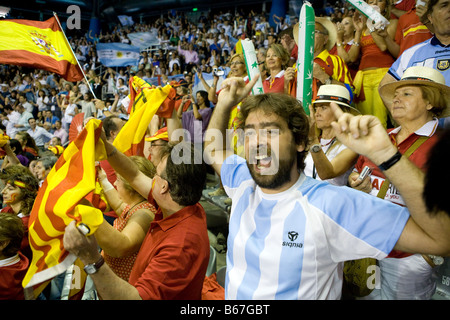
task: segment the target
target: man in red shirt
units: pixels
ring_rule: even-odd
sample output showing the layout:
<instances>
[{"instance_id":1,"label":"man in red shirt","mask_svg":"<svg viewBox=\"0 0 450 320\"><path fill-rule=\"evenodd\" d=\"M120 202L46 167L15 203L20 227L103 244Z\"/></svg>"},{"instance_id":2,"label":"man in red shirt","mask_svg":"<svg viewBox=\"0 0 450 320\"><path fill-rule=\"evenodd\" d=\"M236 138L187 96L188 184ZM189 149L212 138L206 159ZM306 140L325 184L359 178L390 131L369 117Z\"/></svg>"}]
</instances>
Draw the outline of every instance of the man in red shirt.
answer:
<instances>
[{"instance_id":1,"label":"man in red shirt","mask_svg":"<svg viewBox=\"0 0 450 320\"><path fill-rule=\"evenodd\" d=\"M207 232L206 215L203 208L199 203L206 178L206 167L201 157L202 153L194 151L194 146L186 141L174 145L170 143L162 152L162 159L157 166L154 178L150 178L141 173L129 158L119 151L102 135L109 161L118 174L128 180L136 191L148 198L153 197L162 213L163 218L152 223L141 246L128 283L117 276L103 261L96 244L95 237L86 237L77 228L74 221L66 228L64 239L64 247L70 252L78 256L85 265L85 270L91 277L101 298L122 300L129 299L159 299L170 300L201 299L201 293L209 258L209 240Z\"/></svg>"}]
</instances>

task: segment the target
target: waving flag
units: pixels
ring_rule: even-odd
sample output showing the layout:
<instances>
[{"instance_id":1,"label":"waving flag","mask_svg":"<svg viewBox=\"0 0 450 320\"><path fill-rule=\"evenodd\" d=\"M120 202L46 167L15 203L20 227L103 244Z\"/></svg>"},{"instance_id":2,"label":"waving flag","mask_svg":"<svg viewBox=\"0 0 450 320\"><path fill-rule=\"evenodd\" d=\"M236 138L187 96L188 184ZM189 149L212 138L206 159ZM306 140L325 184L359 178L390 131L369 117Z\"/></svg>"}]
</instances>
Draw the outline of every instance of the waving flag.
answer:
<instances>
[{"instance_id":1,"label":"waving flag","mask_svg":"<svg viewBox=\"0 0 450 320\"><path fill-rule=\"evenodd\" d=\"M119 15L118 18L122 26L131 26L135 23L134 22L131 16L123 15Z\"/></svg>"},{"instance_id":2,"label":"waving flag","mask_svg":"<svg viewBox=\"0 0 450 320\"><path fill-rule=\"evenodd\" d=\"M147 129L153 117L157 112L166 111L165 117L172 115L173 106L167 110L163 110L168 99L175 95L175 91L169 84L164 87L153 87L141 78L134 76L130 81L130 92L131 100L129 108L130 115L129 119L122 129L120 130L113 143L118 150L127 155L144 155L143 151Z\"/></svg>"},{"instance_id":3,"label":"waving flag","mask_svg":"<svg viewBox=\"0 0 450 320\"><path fill-rule=\"evenodd\" d=\"M83 74L68 42L55 17L53 17L45 21L37 21L17 19L5 20L0 21L0 64L7 64L18 65L33 68L42 69L59 74L67 80L72 82L82 80Z\"/></svg>"},{"instance_id":4,"label":"waving flag","mask_svg":"<svg viewBox=\"0 0 450 320\"><path fill-rule=\"evenodd\" d=\"M140 56L140 51L139 47L134 46L122 43L97 43L96 47L99 60L102 64L108 67L115 67L136 66L138 65Z\"/></svg>"},{"instance_id":5,"label":"waving flag","mask_svg":"<svg viewBox=\"0 0 450 320\"><path fill-rule=\"evenodd\" d=\"M40 188L31 213L29 223L29 240L33 255L28 271L23 281L23 285L28 298L35 299L45 287L48 281L67 270L76 260L76 256L63 249L63 238L66 226L73 220L88 226L91 235L103 221L103 216L100 210L92 207L80 204L84 197L95 189L96 172L95 161L105 159L106 153L103 143L97 143L101 133L101 121L93 118L74 141L64 151ZM33 289L34 298L28 294Z\"/></svg>"},{"instance_id":6,"label":"waving flag","mask_svg":"<svg viewBox=\"0 0 450 320\"><path fill-rule=\"evenodd\" d=\"M347 0L350 4L354 6L358 11L365 15L368 19L372 20L373 25L377 27L377 29L379 28L384 29L390 22L374 8L363 0Z\"/></svg>"},{"instance_id":7,"label":"waving flag","mask_svg":"<svg viewBox=\"0 0 450 320\"><path fill-rule=\"evenodd\" d=\"M143 49L147 48L151 46L155 46L159 45L159 41L157 35L157 33L153 32L134 32L136 33L131 33L127 34L128 40L129 38L133 46L137 46L141 49Z\"/></svg>"}]
</instances>

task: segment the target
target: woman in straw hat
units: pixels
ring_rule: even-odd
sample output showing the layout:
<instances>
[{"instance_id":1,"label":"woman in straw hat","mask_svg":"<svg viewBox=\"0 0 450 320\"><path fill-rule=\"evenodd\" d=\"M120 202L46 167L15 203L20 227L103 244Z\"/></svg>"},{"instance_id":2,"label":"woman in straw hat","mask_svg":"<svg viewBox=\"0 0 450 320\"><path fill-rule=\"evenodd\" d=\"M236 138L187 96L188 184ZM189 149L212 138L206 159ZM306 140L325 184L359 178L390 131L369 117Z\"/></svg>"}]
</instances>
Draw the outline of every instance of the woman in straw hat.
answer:
<instances>
[{"instance_id":1,"label":"woman in straw hat","mask_svg":"<svg viewBox=\"0 0 450 320\"><path fill-rule=\"evenodd\" d=\"M357 159L358 155L337 140L334 133L331 123L336 119L330 107L330 102L336 102L344 111L357 114L359 112L350 105L350 96L348 90L344 87L340 85L323 85L319 88L318 97L313 103L310 119L310 132L309 136L310 142L310 151L305 160L305 165L304 174L319 180L325 180L335 185L346 185L349 174L350 174Z\"/></svg>"},{"instance_id":2,"label":"woman in straw hat","mask_svg":"<svg viewBox=\"0 0 450 320\"><path fill-rule=\"evenodd\" d=\"M450 88L445 85L444 77L436 69L418 66L408 68L400 81L387 84L380 88L380 93L387 103L387 108L395 121L400 125L396 128L388 131L392 143L397 146L399 153L408 156L410 161L421 169L425 170L430 150L437 140L438 117L444 117L450 115ZM436 257L417 254L413 255L400 252L392 252L390 256L398 259L385 259L379 262L381 273L381 289L375 290L370 294L369 298L380 299L430 299L435 290L435 282L432 278L434 268L439 261ZM350 186L399 205L405 206L401 196L385 177L380 169L365 157L360 156L355 166L356 172L351 174L349 180ZM371 176L361 181L356 179L364 166L369 166L373 171Z\"/></svg>"},{"instance_id":3,"label":"woman in straw hat","mask_svg":"<svg viewBox=\"0 0 450 320\"><path fill-rule=\"evenodd\" d=\"M353 80L356 98L356 106L362 114L370 114L378 117L383 125L387 128L388 118L388 114L378 91L379 84L384 76L395 60L387 49L385 37L379 34L387 32L390 39L394 40L398 19L392 19L389 24L385 27L386 31L381 28L375 29L370 20L356 12L354 19L355 28L357 33L361 34L361 38L353 46L360 49L361 57L359 66L359 70ZM391 0L369 0L366 2L377 10L389 21Z\"/></svg>"}]
</instances>

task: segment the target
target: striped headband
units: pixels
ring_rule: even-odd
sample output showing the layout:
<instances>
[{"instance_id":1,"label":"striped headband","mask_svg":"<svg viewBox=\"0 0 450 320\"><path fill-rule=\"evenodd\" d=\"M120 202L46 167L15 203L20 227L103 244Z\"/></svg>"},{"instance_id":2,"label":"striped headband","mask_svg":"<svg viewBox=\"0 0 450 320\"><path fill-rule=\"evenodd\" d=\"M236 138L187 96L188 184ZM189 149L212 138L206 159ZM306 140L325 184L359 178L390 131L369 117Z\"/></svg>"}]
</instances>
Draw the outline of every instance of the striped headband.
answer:
<instances>
[{"instance_id":1,"label":"striped headband","mask_svg":"<svg viewBox=\"0 0 450 320\"><path fill-rule=\"evenodd\" d=\"M321 96L317 96L316 103L319 100L333 100L341 102L348 104L350 104L350 101L347 99L342 97L326 95L319 95Z\"/></svg>"}]
</instances>

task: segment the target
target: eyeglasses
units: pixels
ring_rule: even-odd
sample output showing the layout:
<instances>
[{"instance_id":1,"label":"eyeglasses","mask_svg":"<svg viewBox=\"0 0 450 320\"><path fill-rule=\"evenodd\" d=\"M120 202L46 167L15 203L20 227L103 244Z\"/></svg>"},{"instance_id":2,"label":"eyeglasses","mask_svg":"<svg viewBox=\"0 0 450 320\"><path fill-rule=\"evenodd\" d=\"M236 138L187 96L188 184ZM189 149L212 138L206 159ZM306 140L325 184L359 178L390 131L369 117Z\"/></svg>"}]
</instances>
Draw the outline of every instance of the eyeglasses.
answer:
<instances>
[{"instance_id":1,"label":"eyeglasses","mask_svg":"<svg viewBox=\"0 0 450 320\"><path fill-rule=\"evenodd\" d=\"M230 66L237 65L243 64L243 63L239 61L234 61L236 62L233 62L229 65L232 65Z\"/></svg>"},{"instance_id":2,"label":"eyeglasses","mask_svg":"<svg viewBox=\"0 0 450 320\"><path fill-rule=\"evenodd\" d=\"M150 147L159 147L166 146L164 144L151 144Z\"/></svg>"}]
</instances>

